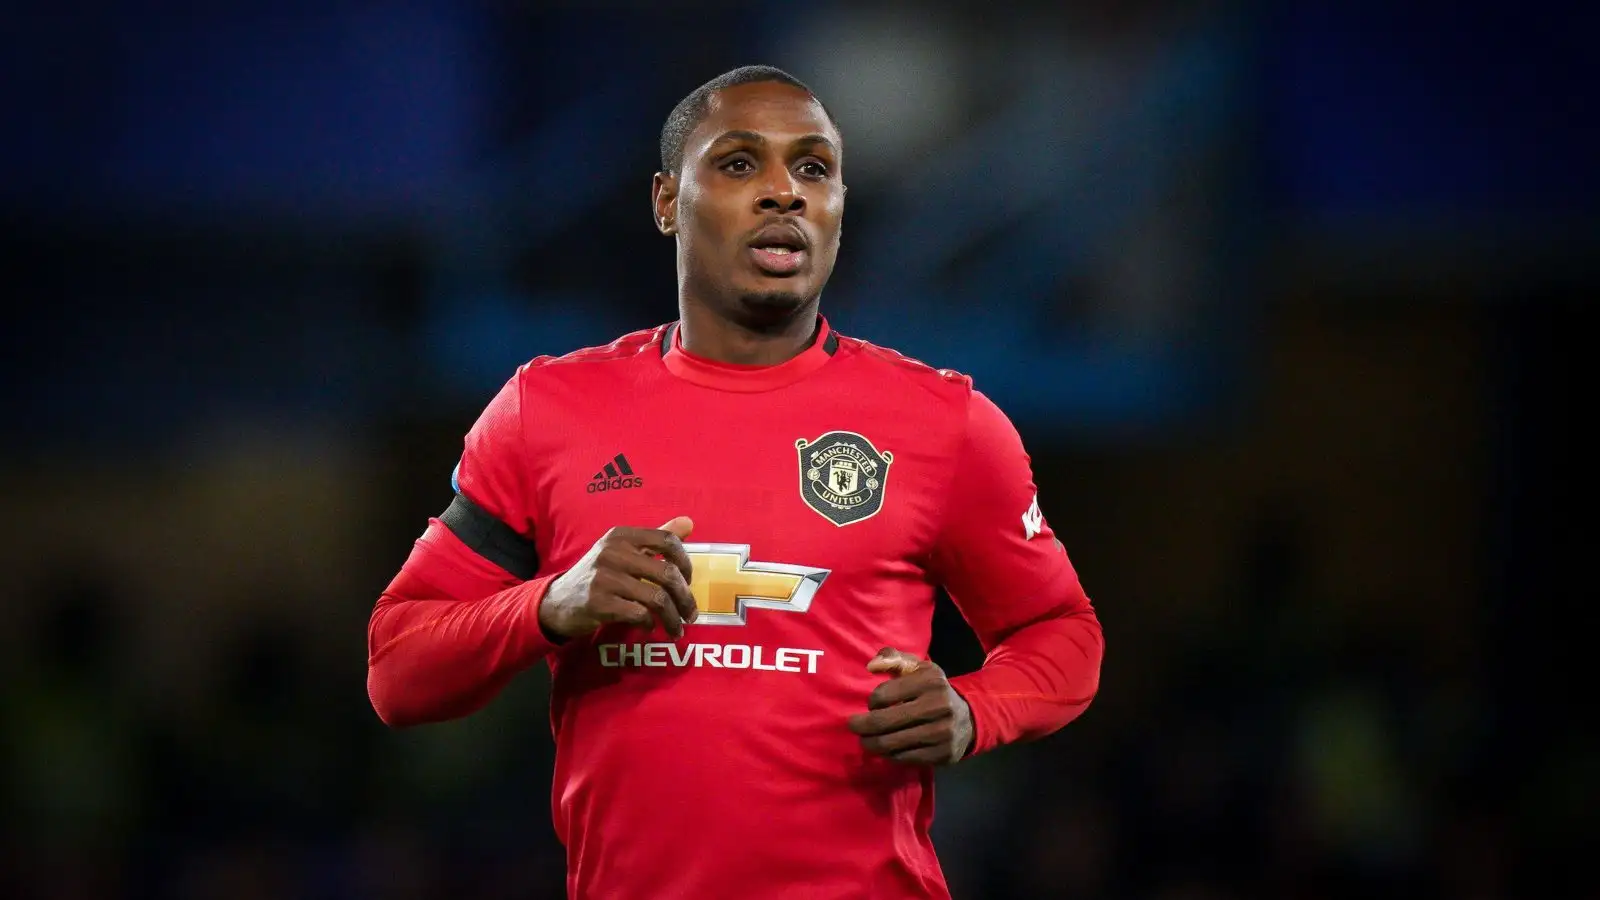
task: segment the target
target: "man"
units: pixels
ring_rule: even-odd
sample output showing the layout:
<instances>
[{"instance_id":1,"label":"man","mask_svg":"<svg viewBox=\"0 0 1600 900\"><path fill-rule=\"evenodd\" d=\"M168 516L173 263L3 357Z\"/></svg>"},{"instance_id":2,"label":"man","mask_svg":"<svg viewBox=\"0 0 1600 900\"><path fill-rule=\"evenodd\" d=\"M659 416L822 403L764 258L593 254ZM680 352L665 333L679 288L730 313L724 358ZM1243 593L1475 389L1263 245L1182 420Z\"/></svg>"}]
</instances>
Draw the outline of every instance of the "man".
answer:
<instances>
[{"instance_id":1,"label":"man","mask_svg":"<svg viewBox=\"0 0 1600 900\"><path fill-rule=\"evenodd\" d=\"M568 856L567 890L573 898L940 898L949 896L929 837L934 767L1059 729L1082 712L1096 692L1103 647L1100 626L1067 556L1040 512L1027 457L1012 423L964 377L835 333L817 309L838 250L844 201L842 142L830 115L801 82L774 68L748 66L710 81L675 107L662 132L662 170L652 184L656 227L677 242L679 321L557 358L539 357L519 368L467 433L449 508L430 525L371 615L368 692L381 719L396 728L464 716L488 703L513 676L543 660L552 668L551 723L557 746L551 814ZM980 671L951 678L926 658L936 583L946 587L989 654Z\"/></svg>"}]
</instances>

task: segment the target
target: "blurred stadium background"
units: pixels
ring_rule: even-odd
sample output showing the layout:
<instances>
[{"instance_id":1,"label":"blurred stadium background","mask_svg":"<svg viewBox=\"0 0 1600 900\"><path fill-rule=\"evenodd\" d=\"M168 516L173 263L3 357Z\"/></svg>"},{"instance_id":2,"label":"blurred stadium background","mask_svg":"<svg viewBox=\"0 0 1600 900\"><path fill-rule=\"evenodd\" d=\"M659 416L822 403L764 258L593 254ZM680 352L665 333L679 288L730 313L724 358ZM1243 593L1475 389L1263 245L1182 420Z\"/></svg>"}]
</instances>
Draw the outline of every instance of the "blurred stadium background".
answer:
<instances>
[{"instance_id":1,"label":"blurred stadium background","mask_svg":"<svg viewBox=\"0 0 1600 900\"><path fill-rule=\"evenodd\" d=\"M364 698L364 628L369 608L428 517L443 509L462 432L515 364L673 318L672 249L651 230L646 193L661 119L683 93L732 65L770 61L811 82L842 123L851 189L844 254L823 305L842 330L970 374L1014 416L1033 451L1044 504L1098 604L1110 646L1098 705L1060 735L943 773L937 839L959 898L1506 897L1533 895L1590 895L1600 743L1572 696L1586 666L1577 615L1593 581L1576 539L1590 509L1578 495L1571 381L1594 331L1600 245L1591 67L1596 8L1476 3L1064 3L1041 8L932 5L250 2L187 10L139 1L104 9L68 1L8 17L0 35L0 232L7 255L3 463L5 626L0 632L0 894L32 898L522 898L560 896L563 864L548 821L549 742L541 670L471 721L397 734L381 727ZM945 606L934 655L952 670L978 664L975 644Z\"/></svg>"}]
</instances>

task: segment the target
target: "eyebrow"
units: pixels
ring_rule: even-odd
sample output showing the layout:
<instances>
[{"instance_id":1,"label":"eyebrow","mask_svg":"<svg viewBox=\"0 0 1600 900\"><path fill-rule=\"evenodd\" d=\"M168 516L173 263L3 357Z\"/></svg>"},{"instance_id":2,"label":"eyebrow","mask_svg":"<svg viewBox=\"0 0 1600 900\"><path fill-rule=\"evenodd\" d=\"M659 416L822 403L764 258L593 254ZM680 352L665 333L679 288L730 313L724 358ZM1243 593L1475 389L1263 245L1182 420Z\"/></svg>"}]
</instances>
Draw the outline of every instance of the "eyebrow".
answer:
<instances>
[{"instance_id":1,"label":"eyebrow","mask_svg":"<svg viewBox=\"0 0 1600 900\"><path fill-rule=\"evenodd\" d=\"M738 129L725 132L712 141L710 147L729 142L741 141L761 145L768 144L767 138L759 133L747 130ZM795 140L796 144L804 146L822 145L837 153L837 149L831 140L822 134L812 133L800 137Z\"/></svg>"}]
</instances>

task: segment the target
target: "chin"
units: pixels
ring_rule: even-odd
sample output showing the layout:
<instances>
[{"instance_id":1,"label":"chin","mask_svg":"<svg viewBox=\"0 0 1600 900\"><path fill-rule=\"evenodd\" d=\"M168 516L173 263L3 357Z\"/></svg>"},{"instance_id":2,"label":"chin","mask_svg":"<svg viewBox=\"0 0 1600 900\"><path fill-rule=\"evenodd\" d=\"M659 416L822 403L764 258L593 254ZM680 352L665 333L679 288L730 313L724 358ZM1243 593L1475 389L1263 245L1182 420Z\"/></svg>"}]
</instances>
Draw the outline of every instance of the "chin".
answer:
<instances>
[{"instance_id":1,"label":"chin","mask_svg":"<svg viewBox=\"0 0 1600 900\"><path fill-rule=\"evenodd\" d=\"M746 326L759 329L784 325L807 304L809 298L801 292L792 290L745 291L738 296L738 307Z\"/></svg>"},{"instance_id":2,"label":"chin","mask_svg":"<svg viewBox=\"0 0 1600 900\"><path fill-rule=\"evenodd\" d=\"M748 309L757 310L795 310L806 303L806 297L798 291L786 290L772 290L741 294L739 298L740 305Z\"/></svg>"}]
</instances>

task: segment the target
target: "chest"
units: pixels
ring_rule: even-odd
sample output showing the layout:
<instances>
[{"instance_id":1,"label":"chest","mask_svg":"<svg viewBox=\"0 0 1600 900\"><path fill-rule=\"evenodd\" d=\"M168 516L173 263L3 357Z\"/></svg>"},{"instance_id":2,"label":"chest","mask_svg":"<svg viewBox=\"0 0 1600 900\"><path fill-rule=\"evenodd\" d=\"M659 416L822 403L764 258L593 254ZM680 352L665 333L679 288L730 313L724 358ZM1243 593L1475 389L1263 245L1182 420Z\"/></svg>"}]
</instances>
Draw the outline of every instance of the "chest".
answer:
<instances>
[{"instance_id":1,"label":"chest","mask_svg":"<svg viewBox=\"0 0 1600 900\"><path fill-rule=\"evenodd\" d=\"M694 519L693 545L743 548L752 558L866 574L919 568L940 526L939 511L952 480L951 449L938 424L890 414L863 401L828 404L825 397L779 404L764 395L734 396L705 401L690 409L662 409L649 416L617 415L570 423L562 449L539 465L540 557L553 569L568 566L608 529L621 525L653 528L680 514Z\"/></svg>"}]
</instances>

